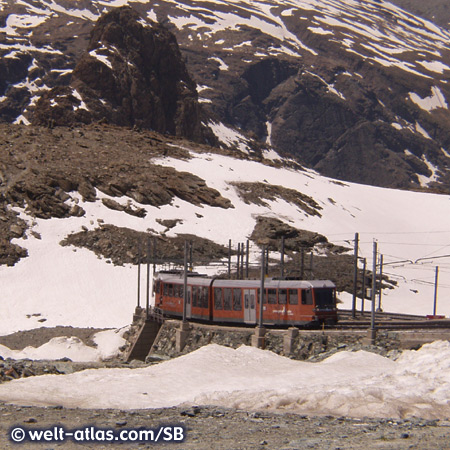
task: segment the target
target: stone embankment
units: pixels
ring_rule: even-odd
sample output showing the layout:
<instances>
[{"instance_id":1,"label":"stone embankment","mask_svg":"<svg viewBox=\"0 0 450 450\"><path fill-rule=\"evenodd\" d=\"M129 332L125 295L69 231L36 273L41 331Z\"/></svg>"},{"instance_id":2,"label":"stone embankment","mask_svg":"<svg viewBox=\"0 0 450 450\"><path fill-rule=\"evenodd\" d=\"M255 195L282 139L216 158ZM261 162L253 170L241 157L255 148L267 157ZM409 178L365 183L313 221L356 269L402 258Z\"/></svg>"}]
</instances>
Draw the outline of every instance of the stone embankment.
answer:
<instances>
[{"instance_id":1,"label":"stone embankment","mask_svg":"<svg viewBox=\"0 0 450 450\"><path fill-rule=\"evenodd\" d=\"M193 351L205 345L213 343L230 347L237 348L242 345L249 345L258 346L290 358L300 360L318 360L338 351L345 350L355 351L363 349L386 355L390 353L407 349L417 349L424 344L439 340L445 340L450 339L450 330L378 330L374 342L370 341L370 332L363 330L299 330L295 328L281 329L263 329L261 335L261 330L257 328L216 326L203 324L191 323L184 324L177 320L166 320L149 350L148 361L176 357Z\"/></svg>"}]
</instances>

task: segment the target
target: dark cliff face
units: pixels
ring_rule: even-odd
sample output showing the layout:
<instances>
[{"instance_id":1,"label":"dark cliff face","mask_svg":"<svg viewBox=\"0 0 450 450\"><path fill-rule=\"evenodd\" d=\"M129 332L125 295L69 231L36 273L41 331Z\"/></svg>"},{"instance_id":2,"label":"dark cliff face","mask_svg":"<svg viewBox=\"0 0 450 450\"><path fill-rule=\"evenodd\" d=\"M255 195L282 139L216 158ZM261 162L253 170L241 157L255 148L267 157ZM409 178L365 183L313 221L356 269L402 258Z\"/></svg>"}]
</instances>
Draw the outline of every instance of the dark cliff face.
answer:
<instances>
[{"instance_id":1,"label":"dark cliff face","mask_svg":"<svg viewBox=\"0 0 450 450\"><path fill-rule=\"evenodd\" d=\"M195 140L200 140L202 135L200 112L195 84L189 75L180 52L174 35L162 26L155 23L145 24L137 12L128 7L123 7L111 11L100 18L92 31L88 48L75 67L69 86L52 89L38 101L32 122L36 124L69 125L75 122L88 123L99 120L122 126L135 126L173 135L186 137Z\"/></svg>"}]
</instances>

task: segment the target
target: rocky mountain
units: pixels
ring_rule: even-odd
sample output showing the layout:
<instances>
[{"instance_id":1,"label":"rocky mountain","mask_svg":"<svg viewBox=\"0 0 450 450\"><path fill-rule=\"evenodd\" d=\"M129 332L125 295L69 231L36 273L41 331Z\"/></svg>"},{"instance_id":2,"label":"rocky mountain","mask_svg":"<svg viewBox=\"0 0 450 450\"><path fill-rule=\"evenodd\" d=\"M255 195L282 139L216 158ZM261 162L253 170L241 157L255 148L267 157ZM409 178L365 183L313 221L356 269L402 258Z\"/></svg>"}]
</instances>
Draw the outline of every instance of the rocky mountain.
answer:
<instances>
[{"instance_id":1,"label":"rocky mountain","mask_svg":"<svg viewBox=\"0 0 450 450\"><path fill-rule=\"evenodd\" d=\"M151 2L146 0L97 0L89 1L1 0L0 5L0 118L7 122L62 123L105 120L122 125L135 125L199 140L208 140L201 123L207 124L225 145L246 149L249 137L263 145L270 145L278 152L295 155L302 163L332 177L368 184L401 188L432 188L446 193L449 189L450 121L448 112L450 57L449 32L444 20L431 22L433 12L441 18L446 2L433 2L435 10L412 1L399 0L399 4L427 16L423 18L382 0L357 1L311 0L266 0L242 2L206 1L200 5L192 0ZM125 5L131 6L135 12L116 12ZM234 129L246 134L247 139L235 134ZM204 114L200 113L195 86ZM170 32L177 37L182 60L174 38Z\"/></svg>"},{"instance_id":2,"label":"rocky mountain","mask_svg":"<svg viewBox=\"0 0 450 450\"><path fill-rule=\"evenodd\" d=\"M178 48L175 36L162 26L153 22L146 24L134 10L128 7L122 7L105 14L97 22L91 33L87 51L82 54L73 71L69 86L57 86L44 93L37 102L32 120L35 124L52 126L103 121L122 126L134 126L185 137L195 140L201 140L202 134L200 111L195 84L189 75Z\"/></svg>"}]
</instances>

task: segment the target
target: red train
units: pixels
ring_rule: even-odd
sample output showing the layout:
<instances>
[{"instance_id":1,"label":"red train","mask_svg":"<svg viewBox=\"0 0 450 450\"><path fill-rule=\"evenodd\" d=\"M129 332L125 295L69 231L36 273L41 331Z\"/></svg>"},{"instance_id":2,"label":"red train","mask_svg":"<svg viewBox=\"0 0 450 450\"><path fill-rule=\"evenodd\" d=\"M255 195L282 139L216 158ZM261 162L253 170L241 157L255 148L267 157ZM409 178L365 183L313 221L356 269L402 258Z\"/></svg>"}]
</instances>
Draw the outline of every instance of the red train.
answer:
<instances>
[{"instance_id":1,"label":"red train","mask_svg":"<svg viewBox=\"0 0 450 450\"><path fill-rule=\"evenodd\" d=\"M263 315L263 324L268 325L281 325L298 326L327 324L331 325L337 323L336 293L336 287L331 281L325 280L285 280L265 279L265 289ZM230 280L197 275L187 277L187 293L186 318L201 321L236 324L257 324L259 319L259 302L260 280ZM183 317L184 282L183 274L159 273L154 282L155 306L166 316Z\"/></svg>"}]
</instances>

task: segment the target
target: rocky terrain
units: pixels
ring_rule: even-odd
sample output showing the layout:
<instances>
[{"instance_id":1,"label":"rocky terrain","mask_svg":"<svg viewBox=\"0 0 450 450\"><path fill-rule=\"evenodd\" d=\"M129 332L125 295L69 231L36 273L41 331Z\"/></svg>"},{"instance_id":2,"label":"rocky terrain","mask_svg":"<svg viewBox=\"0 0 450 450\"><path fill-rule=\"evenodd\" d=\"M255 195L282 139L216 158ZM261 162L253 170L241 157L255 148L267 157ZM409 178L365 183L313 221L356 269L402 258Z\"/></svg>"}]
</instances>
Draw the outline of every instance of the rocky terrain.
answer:
<instances>
[{"instance_id":1,"label":"rocky terrain","mask_svg":"<svg viewBox=\"0 0 450 450\"><path fill-rule=\"evenodd\" d=\"M0 254L0 262L9 266L27 256L27 252L12 240L26 236L28 232L35 233L10 207L24 208L29 215L42 219L80 217L87 214L79 204L80 199L90 202L98 201L97 190L111 197L101 199L106 208L131 217L145 218L146 212L140 205L160 206L172 203L175 198L180 198L194 205L204 205L222 209L234 208L233 203L196 176L151 162L153 158L174 157L182 160L191 158L186 145L196 150L234 156L273 165L272 161L264 160L261 153L247 154L193 143L144 130L139 131L99 124L80 127L47 127L0 124L0 173L2 182L0 186L3 209L0 219L0 228L4 231L0 240L3 250ZM87 248L114 264L126 264L158 260L182 262L185 239L193 244L193 263L221 260L228 257L228 249L198 235L179 234L175 237L149 229L145 232L109 224L99 219L94 230L85 229L64 237L61 245ZM314 258L314 277L339 280L339 288L350 288L352 281L352 257L346 254L351 248L335 245L319 234L298 229L278 219L261 217L257 221L250 239L256 246L262 239L271 251L279 251L281 237L285 236L286 270L290 276L298 276L301 269L300 249L307 253L316 248L323 255ZM267 205L267 201L278 199L286 201L306 214L320 217L321 206L312 198L295 190L265 183L244 183L232 184L246 204ZM169 232L180 220L167 220L162 217L157 221ZM309 258L304 259L304 275L311 275ZM272 258L274 275L278 275L277 268L278 261ZM150 237L150 255L147 242Z\"/></svg>"},{"instance_id":2,"label":"rocky terrain","mask_svg":"<svg viewBox=\"0 0 450 450\"><path fill-rule=\"evenodd\" d=\"M11 442L8 438L11 427L20 427L36 429L49 428L55 424L63 425L67 430L92 426L117 430L143 427L152 428L162 425L177 425L184 426L186 430L186 440L181 444L156 443L95 444L95 448L102 449L139 448L168 448L206 450L243 450L298 450L308 448L318 448L326 450L346 449L359 450L366 449L370 450L381 449L404 450L408 449L439 450L447 448L450 437L450 423L446 421L429 421L418 419L397 420L351 419L340 417L309 417L292 414L273 414L269 412L254 412L212 407L185 407L150 410L136 410L130 411L66 409L57 406L45 408L16 406L0 404L2 419L0 426L0 444L3 449L17 448L18 444ZM32 447L38 449L58 448L73 449L92 449L92 444L68 441L62 443L33 443Z\"/></svg>"},{"instance_id":3,"label":"rocky terrain","mask_svg":"<svg viewBox=\"0 0 450 450\"><path fill-rule=\"evenodd\" d=\"M450 127L447 100L450 94L446 79L449 69L448 25L445 1L423 6L414 1L400 0L399 5L436 22L430 22L384 1L336 3L325 0L274 3L270 1L253 3L204 2L200 8L189 0L181 2L128 2L136 12L125 9L115 12L114 2L78 2L71 8L63 1L52 3L7 0L1 3L2 42L0 68L0 118L9 122L29 122L51 124L103 120L122 125L133 125L213 143L218 124L223 123L241 130L261 144L269 143L279 152L293 154L303 163L329 176L374 185L413 189L426 188L448 193L450 181L447 169L450 144Z\"/></svg>"}]
</instances>

